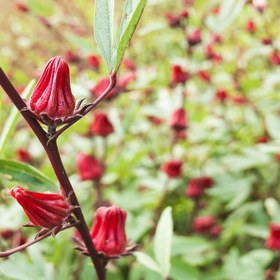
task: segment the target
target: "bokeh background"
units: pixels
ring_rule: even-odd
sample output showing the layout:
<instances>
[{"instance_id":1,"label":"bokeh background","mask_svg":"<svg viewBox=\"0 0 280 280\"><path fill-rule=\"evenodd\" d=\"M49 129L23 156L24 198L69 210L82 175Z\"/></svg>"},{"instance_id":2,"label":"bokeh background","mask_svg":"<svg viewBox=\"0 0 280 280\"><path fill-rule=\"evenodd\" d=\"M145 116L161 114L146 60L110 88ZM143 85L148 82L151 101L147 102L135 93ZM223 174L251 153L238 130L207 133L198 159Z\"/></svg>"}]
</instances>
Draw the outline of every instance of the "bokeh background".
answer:
<instances>
[{"instance_id":1,"label":"bokeh background","mask_svg":"<svg viewBox=\"0 0 280 280\"><path fill-rule=\"evenodd\" d=\"M232 280L280 279L279 267L280 233L280 95L280 40L279 33L280 9L278 0L257 1L149 0L118 74L118 87L112 96L61 136L59 144L66 168L80 201L89 225L101 197L101 204L115 204L128 211L127 235L131 242L140 244L138 250L155 259L153 245L155 229L161 213L167 206L171 206L174 232L171 254L171 268L168 279L177 280L193 279ZM76 98L89 102L95 99L104 87L104 81L108 76L106 65L97 48L93 34L93 21L94 1L84 0L28 0L24 1L0 0L0 65L20 93L33 78L37 81L46 62L54 56L60 56L70 64L72 91ZM89 260L78 255L71 240L73 229L60 234L6 260L0 260L0 279L94 279L93 270ZM10 173L2 168L0 180L0 246L2 251L35 236L35 230L20 227L27 220L21 209L9 195L9 188L18 184L35 191L49 191L45 184L39 187L13 178ZM20 161L33 166L55 181L55 176L42 148L24 121L20 119L1 157L5 159ZM164 278L154 270L150 262L130 256L112 261L108 267L108 279L152 280ZM81 180L76 158L79 153L92 155L104 164L105 170L100 180ZM101 111L107 114L115 130L105 139L89 132L96 113ZM13 106L1 88L0 91L0 133ZM116 30L119 24L123 2L119 0L116 4ZM180 108L186 113L185 125L174 113Z\"/></svg>"}]
</instances>

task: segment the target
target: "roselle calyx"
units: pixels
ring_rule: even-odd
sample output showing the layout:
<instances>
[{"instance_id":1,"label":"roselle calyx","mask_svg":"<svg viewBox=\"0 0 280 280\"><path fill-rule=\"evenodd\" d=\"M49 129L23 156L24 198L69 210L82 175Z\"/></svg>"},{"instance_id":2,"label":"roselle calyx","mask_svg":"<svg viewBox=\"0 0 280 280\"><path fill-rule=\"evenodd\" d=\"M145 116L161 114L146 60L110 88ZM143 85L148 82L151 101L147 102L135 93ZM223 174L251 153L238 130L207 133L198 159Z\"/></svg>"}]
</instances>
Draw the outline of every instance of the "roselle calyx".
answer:
<instances>
[{"instance_id":1,"label":"roselle calyx","mask_svg":"<svg viewBox=\"0 0 280 280\"><path fill-rule=\"evenodd\" d=\"M57 193L43 193L28 191L19 186L15 186L15 187L11 189L11 194L17 201L22 207L25 213L33 226L36 226L49 229L52 229L63 224L71 214L71 206L63 196Z\"/></svg>"},{"instance_id":2,"label":"roselle calyx","mask_svg":"<svg viewBox=\"0 0 280 280\"><path fill-rule=\"evenodd\" d=\"M170 127L176 131L185 130L187 126L187 117L186 112L184 108L178 108L180 109L176 109L172 114L169 123Z\"/></svg>"},{"instance_id":3,"label":"roselle calyx","mask_svg":"<svg viewBox=\"0 0 280 280\"><path fill-rule=\"evenodd\" d=\"M98 208L95 214L94 221L90 233L93 242L97 251L107 257L116 257L122 255L126 253L126 249L127 241L125 230L126 212L120 208L113 205L109 207L102 207Z\"/></svg>"},{"instance_id":4,"label":"roselle calyx","mask_svg":"<svg viewBox=\"0 0 280 280\"><path fill-rule=\"evenodd\" d=\"M54 57L47 63L39 80L31 96L28 106L30 110L35 116L35 117L46 125L55 126L65 123L67 119L73 116L75 108L75 99L72 93L70 85L70 81L69 68L68 64L59 57Z\"/></svg>"},{"instance_id":5,"label":"roselle calyx","mask_svg":"<svg viewBox=\"0 0 280 280\"><path fill-rule=\"evenodd\" d=\"M270 224L269 229L269 235L266 241L266 247L272 250L280 250L280 224L277 224L274 222Z\"/></svg>"},{"instance_id":6,"label":"roselle calyx","mask_svg":"<svg viewBox=\"0 0 280 280\"><path fill-rule=\"evenodd\" d=\"M106 137L115 131L107 115L103 112L99 112L95 114L93 121L90 127L90 132L94 135L98 135L104 137Z\"/></svg>"}]
</instances>

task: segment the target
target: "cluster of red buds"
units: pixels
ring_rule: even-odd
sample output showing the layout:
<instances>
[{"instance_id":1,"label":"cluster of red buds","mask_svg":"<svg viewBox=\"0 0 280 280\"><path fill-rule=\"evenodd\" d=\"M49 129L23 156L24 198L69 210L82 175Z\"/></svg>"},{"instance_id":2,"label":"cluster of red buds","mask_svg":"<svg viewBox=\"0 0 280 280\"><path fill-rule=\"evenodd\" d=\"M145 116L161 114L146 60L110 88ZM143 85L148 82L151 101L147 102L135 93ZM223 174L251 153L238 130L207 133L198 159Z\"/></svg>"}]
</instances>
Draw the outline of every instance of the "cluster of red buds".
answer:
<instances>
[{"instance_id":1,"label":"cluster of red buds","mask_svg":"<svg viewBox=\"0 0 280 280\"><path fill-rule=\"evenodd\" d=\"M188 197L195 199L201 197L205 192L205 191L213 186L214 182L213 178L208 176L203 176L201 177L197 177L190 179L190 180L187 185L185 193Z\"/></svg>"}]
</instances>

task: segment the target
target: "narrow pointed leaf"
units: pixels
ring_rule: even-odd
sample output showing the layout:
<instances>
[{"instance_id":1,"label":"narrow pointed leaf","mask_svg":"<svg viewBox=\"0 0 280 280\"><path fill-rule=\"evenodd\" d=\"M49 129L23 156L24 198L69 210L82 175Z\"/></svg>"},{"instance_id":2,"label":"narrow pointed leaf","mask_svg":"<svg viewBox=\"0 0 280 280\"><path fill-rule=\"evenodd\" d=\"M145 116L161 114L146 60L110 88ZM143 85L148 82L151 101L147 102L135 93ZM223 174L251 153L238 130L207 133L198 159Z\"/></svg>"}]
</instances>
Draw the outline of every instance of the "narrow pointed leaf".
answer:
<instances>
[{"instance_id":1,"label":"narrow pointed leaf","mask_svg":"<svg viewBox=\"0 0 280 280\"><path fill-rule=\"evenodd\" d=\"M118 72L117 71L121 63L125 50L127 47L131 39L139 21L141 17L143 11L146 4L147 0L127 0L125 4L123 12L121 25L119 35L119 40L115 55L116 59L115 65L114 68L114 72Z\"/></svg>"},{"instance_id":2,"label":"narrow pointed leaf","mask_svg":"<svg viewBox=\"0 0 280 280\"><path fill-rule=\"evenodd\" d=\"M142 252L135 252L133 253L137 260L137 261L146 267L156 272L160 273L160 268L159 266L154 259L153 259L148 255Z\"/></svg>"},{"instance_id":3,"label":"narrow pointed leaf","mask_svg":"<svg viewBox=\"0 0 280 280\"><path fill-rule=\"evenodd\" d=\"M38 191L56 191L57 188L54 182L41 172L37 169L32 166L20 162L9 160L0 160L0 172L1 176L7 176L7 178L13 181L27 185L31 190Z\"/></svg>"},{"instance_id":4,"label":"narrow pointed leaf","mask_svg":"<svg viewBox=\"0 0 280 280\"><path fill-rule=\"evenodd\" d=\"M167 207L162 213L157 226L153 244L154 246L154 253L156 262L159 264L161 273L163 277L168 277L170 269L171 248L172 244L173 232L173 222L171 213L172 209L171 207Z\"/></svg>"},{"instance_id":5,"label":"narrow pointed leaf","mask_svg":"<svg viewBox=\"0 0 280 280\"><path fill-rule=\"evenodd\" d=\"M114 0L96 0L95 3L94 27L94 33L95 39L100 50L106 61L108 70L111 71L113 67L112 55L113 53L113 32L114 10Z\"/></svg>"}]
</instances>

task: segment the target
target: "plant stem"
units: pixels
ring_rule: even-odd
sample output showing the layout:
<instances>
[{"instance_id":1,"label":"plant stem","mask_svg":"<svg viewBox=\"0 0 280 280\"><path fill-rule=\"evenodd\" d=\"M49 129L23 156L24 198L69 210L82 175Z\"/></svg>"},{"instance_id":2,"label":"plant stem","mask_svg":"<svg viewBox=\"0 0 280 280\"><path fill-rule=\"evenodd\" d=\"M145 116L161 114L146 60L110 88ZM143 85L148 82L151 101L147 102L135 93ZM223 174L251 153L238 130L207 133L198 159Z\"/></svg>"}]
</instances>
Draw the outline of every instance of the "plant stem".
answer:
<instances>
[{"instance_id":1,"label":"plant stem","mask_svg":"<svg viewBox=\"0 0 280 280\"><path fill-rule=\"evenodd\" d=\"M27 109L27 106L11 83L10 81L3 71L0 66L0 84L11 100L20 112L27 122L41 143L45 150L47 154L61 187L63 189L65 197L70 197L71 204L75 207L73 211L76 217L79 221L77 228L87 248L95 268L98 280L105 280L106 276L105 271L98 254L94 246L90 236L88 228L78 201L61 160L56 141L56 139L49 139L47 134L40 125L37 120L32 117Z\"/></svg>"}]
</instances>

